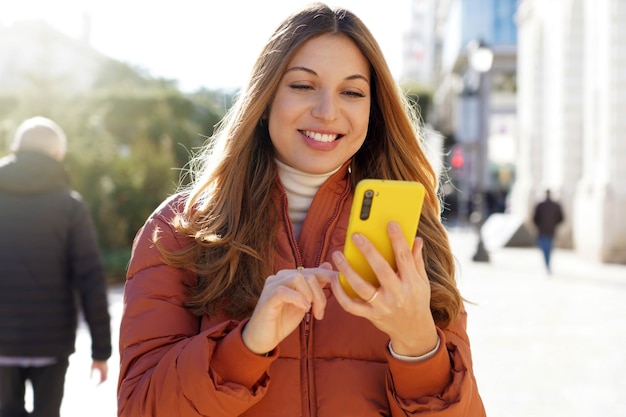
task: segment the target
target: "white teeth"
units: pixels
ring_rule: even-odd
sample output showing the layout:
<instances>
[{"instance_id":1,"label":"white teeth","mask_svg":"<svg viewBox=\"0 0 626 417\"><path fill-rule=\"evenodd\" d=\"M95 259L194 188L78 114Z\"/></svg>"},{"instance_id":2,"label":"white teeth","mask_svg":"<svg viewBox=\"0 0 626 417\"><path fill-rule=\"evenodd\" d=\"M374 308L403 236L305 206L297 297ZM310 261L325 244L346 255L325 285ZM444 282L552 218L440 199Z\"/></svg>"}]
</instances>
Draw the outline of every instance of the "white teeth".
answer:
<instances>
[{"instance_id":1,"label":"white teeth","mask_svg":"<svg viewBox=\"0 0 626 417\"><path fill-rule=\"evenodd\" d=\"M303 133L307 136L315 140L316 141L322 142L326 142L326 143L334 141L337 137L337 135L331 134L323 134L318 132L308 131L304 131Z\"/></svg>"}]
</instances>

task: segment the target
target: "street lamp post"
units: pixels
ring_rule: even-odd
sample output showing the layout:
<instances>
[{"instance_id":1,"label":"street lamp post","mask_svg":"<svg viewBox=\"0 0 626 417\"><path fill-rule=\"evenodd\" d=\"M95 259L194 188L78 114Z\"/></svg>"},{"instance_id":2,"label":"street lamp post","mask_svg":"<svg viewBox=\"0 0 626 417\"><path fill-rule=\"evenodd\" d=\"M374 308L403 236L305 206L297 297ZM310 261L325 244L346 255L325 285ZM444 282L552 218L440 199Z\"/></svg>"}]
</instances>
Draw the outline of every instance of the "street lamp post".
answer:
<instances>
[{"instance_id":1,"label":"street lamp post","mask_svg":"<svg viewBox=\"0 0 626 417\"><path fill-rule=\"evenodd\" d=\"M482 237L481 228L485 219L485 201L487 184L485 180L487 165L488 113L488 108L487 104L488 96L487 86L485 82L485 74L491 70L493 59L493 51L481 40L474 40L468 44L467 50L469 65L468 71L473 71L477 76L478 110L478 135L476 143L476 160L477 182L478 195L477 195L475 220L476 224L478 241L476 251L472 259L476 262L490 262L489 255L485 247Z\"/></svg>"}]
</instances>

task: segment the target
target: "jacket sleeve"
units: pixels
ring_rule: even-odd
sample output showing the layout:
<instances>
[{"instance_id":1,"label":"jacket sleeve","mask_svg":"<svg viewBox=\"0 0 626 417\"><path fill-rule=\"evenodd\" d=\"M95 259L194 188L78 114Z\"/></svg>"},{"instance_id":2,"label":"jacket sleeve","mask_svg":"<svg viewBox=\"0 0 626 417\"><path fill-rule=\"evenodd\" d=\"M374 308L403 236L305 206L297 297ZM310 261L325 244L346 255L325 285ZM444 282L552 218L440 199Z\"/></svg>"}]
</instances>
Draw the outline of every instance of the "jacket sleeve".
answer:
<instances>
[{"instance_id":1,"label":"jacket sleeve","mask_svg":"<svg viewBox=\"0 0 626 417\"><path fill-rule=\"evenodd\" d=\"M92 359L97 360L107 360L112 354L110 314L108 308L108 300L106 278L106 274L97 240L96 232L88 210L80 196L76 193L72 193L73 201L72 219L68 244L68 268L74 288L77 290L82 311L90 332L92 343Z\"/></svg>"},{"instance_id":2,"label":"jacket sleeve","mask_svg":"<svg viewBox=\"0 0 626 417\"><path fill-rule=\"evenodd\" d=\"M467 314L464 308L457 319L445 330L437 329L441 341L439 349L433 357L420 362L404 362L394 358L388 353L389 369L387 383L388 395L392 416L397 417L404 416L455 417L481 417L486 415L477 387L474 375L469 341L466 331Z\"/></svg>"},{"instance_id":3,"label":"jacket sleeve","mask_svg":"<svg viewBox=\"0 0 626 417\"><path fill-rule=\"evenodd\" d=\"M269 381L267 370L277 354L267 357L255 355L243 343L240 330L246 322L225 321L201 332L201 319L189 313L185 306L185 280L193 279L188 272L165 265L152 241L153 232L158 228L161 245L171 250L181 246L181 238L176 235L165 218L154 214L139 232L135 240L124 293L124 309L120 330L120 373L118 383L118 416L148 417L237 416L259 401L265 394Z\"/></svg>"}]
</instances>

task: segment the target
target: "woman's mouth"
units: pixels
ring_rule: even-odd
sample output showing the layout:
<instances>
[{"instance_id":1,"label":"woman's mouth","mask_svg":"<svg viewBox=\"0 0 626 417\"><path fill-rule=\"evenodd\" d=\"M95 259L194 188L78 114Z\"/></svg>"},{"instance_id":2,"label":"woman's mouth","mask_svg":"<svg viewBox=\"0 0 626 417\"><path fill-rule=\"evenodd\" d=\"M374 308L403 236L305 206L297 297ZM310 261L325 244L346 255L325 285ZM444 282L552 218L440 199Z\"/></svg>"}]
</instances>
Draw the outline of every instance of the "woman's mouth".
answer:
<instances>
[{"instance_id":1,"label":"woman's mouth","mask_svg":"<svg viewBox=\"0 0 626 417\"><path fill-rule=\"evenodd\" d=\"M301 133L310 138L318 142L330 143L331 142L341 137L343 135L335 134L323 133L306 130L302 131L301 132Z\"/></svg>"}]
</instances>

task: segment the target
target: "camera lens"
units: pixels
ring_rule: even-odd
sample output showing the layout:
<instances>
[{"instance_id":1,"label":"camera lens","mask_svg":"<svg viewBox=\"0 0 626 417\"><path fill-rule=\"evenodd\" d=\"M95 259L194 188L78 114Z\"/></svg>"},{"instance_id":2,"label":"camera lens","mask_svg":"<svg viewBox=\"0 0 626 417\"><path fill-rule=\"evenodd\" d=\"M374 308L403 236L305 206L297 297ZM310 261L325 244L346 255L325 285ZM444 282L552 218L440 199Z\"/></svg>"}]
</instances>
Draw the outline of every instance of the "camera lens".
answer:
<instances>
[{"instance_id":1,"label":"camera lens","mask_svg":"<svg viewBox=\"0 0 626 417\"><path fill-rule=\"evenodd\" d=\"M374 194L373 190L366 190L364 193L364 197L361 208L360 216L361 220L365 220L369 218L372 203Z\"/></svg>"}]
</instances>

